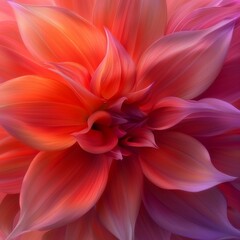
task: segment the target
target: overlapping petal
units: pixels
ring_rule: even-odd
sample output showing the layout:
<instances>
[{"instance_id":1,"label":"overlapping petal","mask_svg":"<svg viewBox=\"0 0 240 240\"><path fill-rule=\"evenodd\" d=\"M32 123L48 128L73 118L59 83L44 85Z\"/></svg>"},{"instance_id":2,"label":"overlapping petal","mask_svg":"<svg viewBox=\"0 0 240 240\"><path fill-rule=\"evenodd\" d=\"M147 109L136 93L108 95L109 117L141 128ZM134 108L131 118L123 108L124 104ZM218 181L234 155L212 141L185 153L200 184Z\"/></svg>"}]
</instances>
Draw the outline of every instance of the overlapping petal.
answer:
<instances>
[{"instance_id":1,"label":"overlapping petal","mask_svg":"<svg viewBox=\"0 0 240 240\"><path fill-rule=\"evenodd\" d=\"M26 46L30 52L40 60L44 62L48 61L52 62L57 61L75 61L85 66L92 73L104 56L105 48L105 37L98 29L85 20L66 10L55 7L46 7L38 6L22 5L11 2L12 5L16 14L17 21L21 35Z\"/></svg>"},{"instance_id":2,"label":"overlapping petal","mask_svg":"<svg viewBox=\"0 0 240 240\"><path fill-rule=\"evenodd\" d=\"M111 168L107 187L102 197L99 201L97 207L97 211L99 215L99 219L108 230L118 239L122 239L129 240L133 239L134 235L134 230L140 204L141 199L142 179L142 175L138 161L135 159L130 159L126 159L113 162Z\"/></svg>"},{"instance_id":3,"label":"overlapping petal","mask_svg":"<svg viewBox=\"0 0 240 240\"><path fill-rule=\"evenodd\" d=\"M66 224L80 217L84 214L94 205L101 195L107 182L110 160L102 156L91 155L83 151L76 145L67 150L56 152L42 152L33 161L25 177L20 197L20 205L21 209L19 221L11 235L12 239L21 233L33 230L50 229Z\"/></svg>"},{"instance_id":4,"label":"overlapping petal","mask_svg":"<svg viewBox=\"0 0 240 240\"><path fill-rule=\"evenodd\" d=\"M148 86L151 86L149 93L149 102L154 102L154 99L158 99L162 97L173 96L189 99L196 97L208 88L216 78L220 71L226 55L231 39L234 25L233 21L224 21L208 29L196 31L186 31L172 34L161 39L153 44L144 54L140 61L138 68L138 88L142 89Z\"/></svg>"},{"instance_id":5,"label":"overlapping petal","mask_svg":"<svg viewBox=\"0 0 240 240\"><path fill-rule=\"evenodd\" d=\"M205 147L199 142L190 136L176 132L164 132L156 134L156 142L159 148L158 149L144 148L140 150L140 158L143 172L148 179L159 187L166 189L177 189L191 192L195 192L210 188L222 182L233 180L234 178L219 172L211 163L209 154Z\"/></svg>"},{"instance_id":6,"label":"overlapping petal","mask_svg":"<svg viewBox=\"0 0 240 240\"><path fill-rule=\"evenodd\" d=\"M25 76L3 83L0 87L1 94L0 99L0 112L1 114L0 121L3 127L13 135L29 145L39 149L54 149L65 148L71 145L76 141L73 136L69 135L73 132L79 130L85 125L86 119L86 112L83 108L81 102L70 88L64 83L59 81L33 76Z\"/></svg>"},{"instance_id":7,"label":"overlapping petal","mask_svg":"<svg viewBox=\"0 0 240 240\"><path fill-rule=\"evenodd\" d=\"M196 239L202 239L211 240L234 237L239 238L240 234L240 231L233 227L230 223L227 216L227 207L225 199L221 193L215 188L196 193L192 193L181 191L168 191L161 189L147 183L144 193L144 203L148 212L156 223L173 233L186 237Z\"/></svg>"}]
</instances>

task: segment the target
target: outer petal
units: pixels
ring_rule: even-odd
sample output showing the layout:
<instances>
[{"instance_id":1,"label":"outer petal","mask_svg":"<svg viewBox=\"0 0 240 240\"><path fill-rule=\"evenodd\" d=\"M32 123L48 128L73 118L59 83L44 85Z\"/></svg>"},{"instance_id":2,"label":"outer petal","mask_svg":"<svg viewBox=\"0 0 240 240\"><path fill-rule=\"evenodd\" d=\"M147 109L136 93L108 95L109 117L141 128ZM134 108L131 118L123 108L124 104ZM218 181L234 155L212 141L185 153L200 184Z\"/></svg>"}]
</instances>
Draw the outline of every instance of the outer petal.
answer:
<instances>
[{"instance_id":1,"label":"outer petal","mask_svg":"<svg viewBox=\"0 0 240 240\"><path fill-rule=\"evenodd\" d=\"M87 67L90 72L93 72L103 57L105 50L105 40L104 35L88 22L68 11L54 7L43 7L24 5L20 5L15 3L11 3L15 11L21 35L26 46L31 53L43 62L48 61L75 61Z\"/></svg>"},{"instance_id":2,"label":"outer petal","mask_svg":"<svg viewBox=\"0 0 240 240\"><path fill-rule=\"evenodd\" d=\"M233 22L225 21L213 27L208 29L197 31L190 31L175 33L165 37L154 43L145 53L141 59L138 67L139 71L138 78L138 89L142 89L152 84L149 94L149 101L150 103L157 99L168 96L175 96L187 99L195 98L209 87L215 79L220 71L226 55L232 34L233 26Z\"/></svg>"},{"instance_id":3,"label":"outer petal","mask_svg":"<svg viewBox=\"0 0 240 240\"><path fill-rule=\"evenodd\" d=\"M227 175L221 173L215 169L210 161L210 157L207 151L202 144L195 139L189 136L176 132L170 132L166 133L159 133L156 137L156 142L160 149L147 148L140 150L140 158L143 171L146 177L152 182L161 188L170 189L178 189L193 192L200 191L211 187L223 182L235 179Z\"/></svg>"},{"instance_id":4,"label":"outer petal","mask_svg":"<svg viewBox=\"0 0 240 240\"><path fill-rule=\"evenodd\" d=\"M108 45L105 57L99 66L94 74L92 79L91 84L92 91L103 98L108 99L119 97L126 95L127 93L131 91L135 83L135 66L133 62L128 54L125 50L119 43L117 40L115 40L109 31L106 31L108 41Z\"/></svg>"},{"instance_id":5,"label":"outer petal","mask_svg":"<svg viewBox=\"0 0 240 240\"><path fill-rule=\"evenodd\" d=\"M95 3L93 15L93 21L99 28L107 27L113 34L121 43L134 58L134 59L138 59L142 52L153 42L160 37L161 37L165 29L166 19L166 5L165 0L127 0L123 1L119 0L115 1L107 0L97 1Z\"/></svg>"},{"instance_id":6,"label":"outer petal","mask_svg":"<svg viewBox=\"0 0 240 240\"><path fill-rule=\"evenodd\" d=\"M108 184L104 193L97 206L97 211L98 211L100 220L107 229L115 235L117 239L129 240L133 239L134 233L135 224L139 209L140 205L141 198L142 178L142 174L140 168L136 159L127 159L118 161L114 161L111 169Z\"/></svg>"},{"instance_id":7,"label":"outer petal","mask_svg":"<svg viewBox=\"0 0 240 240\"><path fill-rule=\"evenodd\" d=\"M161 239L162 240L170 240L170 237L171 233L165 230L155 223L153 219L149 216L148 212L145 209L143 205L140 210L136 224L135 231L135 239L138 240L147 240L145 239L157 240Z\"/></svg>"},{"instance_id":8,"label":"outer petal","mask_svg":"<svg viewBox=\"0 0 240 240\"><path fill-rule=\"evenodd\" d=\"M26 76L3 83L0 87L1 94L0 99L0 121L3 127L16 137L27 144L36 148L43 149L55 149L68 147L75 142L74 138L69 134L82 128L81 127L85 126L86 117L86 113L81 106L81 102L70 88L62 82L54 80L32 76Z\"/></svg>"},{"instance_id":9,"label":"outer petal","mask_svg":"<svg viewBox=\"0 0 240 240\"><path fill-rule=\"evenodd\" d=\"M38 152L28 147L27 147L15 139L10 136L1 129L0 130L0 188L1 192L12 193L16 193L20 192L21 184L22 184L22 180L32 160Z\"/></svg>"},{"instance_id":10,"label":"outer petal","mask_svg":"<svg viewBox=\"0 0 240 240\"><path fill-rule=\"evenodd\" d=\"M198 239L213 240L234 237L240 237L240 231L233 227L230 223L227 217L227 206L224 197L218 190L214 188L196 193L189 193L182 191L168 191L161 189L147 183L144 194L144 203L147 210L156 223L173 233L193 239Z\"/></svg>"},{"instance_id":11,"label":"outer petal","mask_svg":"<svg viewBox=\"0 0 240 240\"><path fill-rule=\"evenodd\" d=\"M15 229L12 233L10 239L22 233L34 230L48 230L68 223L80 217L88 211L96 202L104 190L107 181L109 166L109 161L103 156L90 155L82 151L78 146L74 146L67 150L59 152L43 152L38 155L32 163L24 180L20 198L20 204L21 210L20 215L20 219Z\"/></svg>"}]
</instances>

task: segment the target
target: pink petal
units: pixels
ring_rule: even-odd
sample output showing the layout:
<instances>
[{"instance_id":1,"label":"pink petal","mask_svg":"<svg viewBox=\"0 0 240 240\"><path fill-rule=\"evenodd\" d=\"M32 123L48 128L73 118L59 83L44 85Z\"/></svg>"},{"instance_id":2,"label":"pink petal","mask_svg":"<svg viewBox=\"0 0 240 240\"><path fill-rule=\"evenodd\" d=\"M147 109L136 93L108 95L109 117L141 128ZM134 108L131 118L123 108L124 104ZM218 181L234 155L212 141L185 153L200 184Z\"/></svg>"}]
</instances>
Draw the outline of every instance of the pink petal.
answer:
<instances>
[{"instance_id":1,"label":"pink petal","mask_svg":"<svg viewBox=\"0 0 240 240\"><path fill-rule=\"evenodd\" d=\"M15 139L10 136L1 129L0 130L0 191L8 193L19 193L22 183L23 178L32 160L38 152L24 145Z\"/></svg>"},{"instance_id":2,"label":"pink petal","mask_svg":"<svg viewBox=\"0 0 240 240\"><path fill-rule=\"evenodd\" d=\"M1 112L0 121L3 127L11 134L25 143L33 147L40 149L54 149L65 148L75 143L75 139L70 134L75 131L78 131L86 125L86 112L83 110L81 102L70 88L62 82L54 80L32 76L25 76L23 77L5 82L0 87L1 94L0 99Z\"/></svg>"},{"instance_id":3,"label":"pink petal","mask_svg":"<svg viewBox=\"0 0 240 240\"><path fill-rule=\"evenodd\" d=\"M189 99L196 97L208 88L214 81L221 69L231 40L233 28L233 21L224 21L208 29L197 31L190 31L175 33L165 37L154 43L144 54L140 61L138 68L138 89L141 89L151 85L151 91L149 91L149 101L155 102L153 100L168 96L174 96Z\"/></svg>"},{"instance_id":4,"label":"pink petal","mask_svg":"<svg viewBox=\"0 0 240 240\"><path fill-rule=\"evenodd\" d=\"M94 93L104 98L105 99L109 99L123 96L127 94L127 93L131 91L135 83L135 66L133 62L128 54L125 50L119 43L111 34L110 32L106 30L108 44L105 57L97 69L92 78L91 84L91 88Z\"/></svg>"},{"instance_id":5,"label":"pink petal","mask_svg":"<svg viewBox=\"0 0 240 240\"><path fill-rule=\"evenodd\" d=\"M140 210L136 224L135 231L135 239L138 240L145 240L149 239L154 240L160 240L158 239L165 240L170 240L170 232L169 232L165 230L155 223L143 206L142 206Z\"/></svg>"},{"instance_id":6,"label":"pink petal","mask_svg":"<svg viewBox=\"0 0 240 240\"><path fill-rule=\"evenodd\" d=\"M104 156L91 155L83 151L76 145L67 150L56 152L42 152L37 156L31 165L26 175L22 189L20 199L20 206L21 208L19 221L16 227L11 234L11 238L15 237L22 233L34 230L47 230L64 225L80 217L84 214L94 205L101 195L105 187L108 178L109 162Z\"/></svg>"},{"instance_id":7,"label":"pink petal","mask_svg":"<svg viewBox=\"0 0 240 240\"><path fill-rule=\"evenodd\" d=\"M209 154L202 144L192 137L176 132L162 132L157 134L156 135L156 142L159 148L158 149L146 148L140 150L140 158L143 171L146 177L152 182L161 188L170 189L176 189L194 192L205 190L222 182L233 180L234 178L219 172L211 163Z\"/></svg>"},{"instance_id":8,"label":"pink petal","mask_svg":"<svg viewBox=\"0 0 240 240\"><path fill-rule=\"evenodd\" d=\"M44 62L48 61L52 62L57 61L70 61L77 62L87 67L90 72L93 72L100 62L105 52L105 39L103 34L92 25L83 19L70 12L69 11L54 7L43 7L26 5L22 5L11 2L16 15L17 20L20 32L24 42L29 51L40 60ZM57 44L55 43L57 38Z\"/></svg>"},{"instance_id":9,"label":"pink petal","mask_svg":"<svg viewBox=\"0 0 240 240\"><path fill-rule=\"evenodd\" d=\"M227 206L223 196L215 187L206 191L202 191L197 193L190 193L182 191L168 191L161 189L147 183L144 193L144 203L148 212L155 222L170 232L193 239L199 239L210 240L227 238L232 236L239 237L240 235L240 231L233 227L230 223L227 217Z\"/></svg>"},{"instance_id":10,"label":"pink petal","mask_svg":"<svg viewBox=\"0 0 240 240\"><path fill-rule=\"evenodd\" d=\"M45 233L44 234L43 238L39 240L65 240L66 240L65 236L66 232L66 228L64 225L64 227L53 229Z\"/></svg>"},{"instance_id":11,"label":"pink petal","mask_svg":"<svg viewBox=\"0 0 240 240\"><path fill-rule=\"evenodd\" d=\"M118 239L130 240L133 239L134 233L135 224L139 209L140 205L141 198L142 178L142 174L140 168L136 159L131 159L125 158L124 160L118 161L114 161L111 168L110 173L108 184L104 193L97 206L97 210L99 214L99 219L108 230Z\"/></svg>"},{"instance_id":12,"label":"pink petal","mask_svg":"<svg viewBox=\"0 0 240 240\"><path fill-rule=\"evenodd\" d=\"M119 0L115 1L107 0L103 0L101 1L96 1L94 6L93 17L93 22L100 28L107 27L133 57L133 58L137 60L144 50L152 43L157 39L163 35L165 29L166 21L166 4L164 0L129 0L123 1Z\"/></svg>"},{"instance_id":13,"label":"pink petal","mask_svg":"<svg viewBox=\"0 0 240 240\"><path fill-rule=\"evenodd\" d=\"M78 220L68 225L67 228L66 232L65 239L70 240L82 239L101 240L117 240L111 233L106 230L100 222L94 210L91 210Z\"/></svg>"}]
</instances>

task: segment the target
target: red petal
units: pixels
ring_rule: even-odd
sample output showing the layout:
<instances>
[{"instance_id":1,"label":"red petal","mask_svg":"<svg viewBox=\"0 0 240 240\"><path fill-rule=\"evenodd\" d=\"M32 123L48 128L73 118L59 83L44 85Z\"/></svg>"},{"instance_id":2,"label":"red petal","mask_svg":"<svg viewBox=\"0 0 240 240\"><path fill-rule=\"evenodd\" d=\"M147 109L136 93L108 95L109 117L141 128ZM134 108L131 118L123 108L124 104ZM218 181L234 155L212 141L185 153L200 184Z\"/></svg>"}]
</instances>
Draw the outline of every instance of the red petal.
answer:
<instances>
[{"instance_id":1,"label":"red petal","mask_svg":"<svg viewBox=\"0 0 240 240\"><path fill-rule=\"evenodd\" d=\"M202 191L197 193L190 193L183 191L169 191L161 189L147 183L144 193L144 204L148 212L154 221L165 229L173 233L193 239L201 239L208 240L228 238L230 236L240 237L240 231L233 227L230 223L227 216L227 206L223 196L215 187L206 191Z\"/></svg>"},{"instance_id":2,"label":"red petal","mask_svg":"<svg viewBox=\"0 0 240 240\"><path fill-rule=\"evenodd\" d=\"M66 10L54 7L43 7L26 5L22 5L11 2L16 15L21 35L26 46L31 53L43 62L50 61L70 61L77 62L86 67L92 73L103 57L105 49L105 39L103 34L92 25L83 19L72 13Z\"/></svg>"},{"instance_id":3,"label":"red petal","mask_svg":"<svg viewBox=\"0 0 240 240\"><path fill-rule=\"evenodd\" d=\"M43 152L38 155L32 163L24 180L20 198L20 207L21 205L20 219L16 227L12 233L11 238L22 233L34 230L48 230L68 223L80 217L84 214L94 205L101 195L105 187L107 181L109 168L109 161L103 156L91 155L82 151L78 146L74 146L67 150L59 152Z\"/></svg>"},{"instance_id":4,"label":"red petal","mask_svg":"<svg viewBox=\"0 0 240 240\"><path fill-rule=\"evenodd\" d=\"M154 43L145 53L139 62L138 89L142 89L152 84L149 94L149 100L151 104L157 99L168 96L174 96L189 99L196 97L208 88L213 82L219 73L221 69L231 40L233 28L233 22L225 21L215 26L205 30L180 32L167 36Z\"/></svg>"},{"instance_id":5,"label":"red petal","mask_svg":"<svg viewBox=\"0 0 240 240\"><path fill-rule=\"evenodd\" d=\"M129 240L133 239L134 233L135 224L139 209L141 198L142 178L142 174L140 168L136 159L129 159L127 158L123 160L114 161L111 169L108 184L104 193L97 206L97 211L98 211L100 220L107 229L116 236L117 239Z\"/></svg>"},{"instance_id":6,"label":"red petal","mask_svg":"<svg viewBox=\"0 0 240 240\"><path fill-rule=\"evenodd\" d=\"M235 179L216 170L210 161L210 157L207 151L202 144L195 139L189 136L176 132L169 132L167 133L159 133L156 137L156 142L160 149L147 148L140 150L140 156L142 168L145 175L149 180L161 188L170 189L176 189L195 192L207 189L220 183Z\"/></svg>"}]
</instances>

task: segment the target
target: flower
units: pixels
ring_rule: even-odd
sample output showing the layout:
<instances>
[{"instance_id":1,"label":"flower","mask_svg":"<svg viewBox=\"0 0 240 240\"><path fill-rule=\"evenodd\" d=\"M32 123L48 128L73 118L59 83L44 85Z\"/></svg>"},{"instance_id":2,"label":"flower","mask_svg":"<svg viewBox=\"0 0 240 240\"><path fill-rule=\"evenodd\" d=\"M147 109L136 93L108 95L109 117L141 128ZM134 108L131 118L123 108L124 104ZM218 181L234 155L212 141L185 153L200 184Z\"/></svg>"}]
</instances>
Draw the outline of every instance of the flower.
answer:
<instances>
[{"instance_id":1,"label":"flower","mask_svg":"<svg viewBox=\"0 0 240 240\"><path fill-rule=\"evenodd\" d=\"M159 239L163 240L202 239L208 240L240 238L240 147L240 83L240 53L240 2L236 0L175 1L171 0L104 0L98 1L66 0L28 0L10 1L0 0L0 22L0 127L0 235L2 239L85 240L145 240Z\"/></svg>"}]
</instances>

